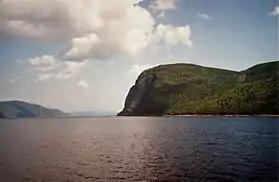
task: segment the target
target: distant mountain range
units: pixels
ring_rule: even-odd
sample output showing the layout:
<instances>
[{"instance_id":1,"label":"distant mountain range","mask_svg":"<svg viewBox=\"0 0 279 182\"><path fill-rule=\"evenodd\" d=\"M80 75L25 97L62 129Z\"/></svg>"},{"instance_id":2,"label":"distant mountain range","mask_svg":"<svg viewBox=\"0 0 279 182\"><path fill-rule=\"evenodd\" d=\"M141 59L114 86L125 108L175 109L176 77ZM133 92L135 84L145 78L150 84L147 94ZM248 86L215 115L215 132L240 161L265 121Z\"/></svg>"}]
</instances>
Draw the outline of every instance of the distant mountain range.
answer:
<instances>
[{"instance_id":1,"label":"distant mountain range","mask_svg":"<svg viewBox=\"0 0 279 182\"><path fill-rule=\"evenodd\" d=\"M79 112L74 112L69 115L73 116L116 116L117 112L105 111L77 111Z\"/></svg>"},{"instance_id":2,"label":"distant mountain range","mask_svg":"<svg viewBox=\"0 0 279 182\"><path fill-rule=\"evenodd\" d=\"M259 64L240 72L200 66L192 64L178 64L162 65L143 71L139 76L135 83L131 88L126 98L124 108L118 115L124 116L131 115L212 115L263 115L261 114L275 115L279 115L279 102L278 61Z\"/></svg>"},{"instance_id":3,"label":"distant mountain range","mask_svg":"<svg viewBox=\"0 0 279 182\"><path fill-rule=\"evenodd\" d=\"M13 101L6 101L0 102L0 118L10 118L8 119L15 118L47 118L68 117L75 117L106 116L114 116L118 113L116 112L104 111L82 111L70 113L66 113L60 110L56 109L52 109L41 106L37 104L33 104L22 101L19 101L15 100Z\"/></svg>"},{"instance_id":4,"label":"distant mountain range","mask_svg":"<svg viewBox=\"0 0 279 182\"><path fill-rule=\"evenodd\" d=\"M0 102L0 118L49 118L62 117L66 117L70 115L57 109L52 109L48 108L35 104L33 104L21 101L15 101L17 100L13 101L8 101Z\"/></svg>"}]
</instances>

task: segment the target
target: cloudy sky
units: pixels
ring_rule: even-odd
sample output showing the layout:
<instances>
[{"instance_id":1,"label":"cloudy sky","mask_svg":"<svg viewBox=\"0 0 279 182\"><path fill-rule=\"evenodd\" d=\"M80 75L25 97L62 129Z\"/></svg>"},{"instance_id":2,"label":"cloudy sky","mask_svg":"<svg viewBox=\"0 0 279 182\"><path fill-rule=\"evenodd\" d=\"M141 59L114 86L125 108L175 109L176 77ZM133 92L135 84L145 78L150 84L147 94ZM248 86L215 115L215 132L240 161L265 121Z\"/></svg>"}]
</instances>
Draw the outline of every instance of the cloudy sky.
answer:
<instances>
[{"instance_id":1,"label":"cloudy sky","mask_svg":"<svg viewBox=\"0 0 279 182\"><path fill-rule=\"evenodd\" d=\"M121 111L128 91L135 81L139 73L145 69L160 64L182 62L235 70L243 70L257 63L278 60L278 26L279 4L278 0L116 0L0 0L0 100L22 100L54 108L58 108L68 112L85 110L104 111Z\"/></svg>"}]
</instances>

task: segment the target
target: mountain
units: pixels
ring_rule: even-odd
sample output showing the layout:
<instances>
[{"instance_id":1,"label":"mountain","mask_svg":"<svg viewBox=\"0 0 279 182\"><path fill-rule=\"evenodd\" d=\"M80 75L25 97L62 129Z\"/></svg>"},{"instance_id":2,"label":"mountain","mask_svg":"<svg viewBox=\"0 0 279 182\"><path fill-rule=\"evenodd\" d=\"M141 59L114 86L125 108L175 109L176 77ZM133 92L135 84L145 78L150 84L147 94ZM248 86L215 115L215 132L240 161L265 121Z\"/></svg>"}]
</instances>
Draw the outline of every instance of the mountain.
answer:
<instances>
[{"instance_id":1,"label":"mountain","mask_svg":"<svg viewBox=\"0 0 279 182\"><path fill-rule=\"evenodd\" d=\"M55 109L51 109L38 105L25 102L21 101L3 101L5 102L0 102L0 118L45 118L62 117L67 116L67 114L62 112L62 111Z\"/></svg>"},{"instance_id":2,"label":"mountain","mask_svg":"<svg viewBox=\"0 0 279 182\"><path fill-rule=\"evenodd\" d=\"M122 116L133 115L180 115L184 114L211 115L225 115L229 114L234 115L241 114L253 115L268 114L272 115L279 114L279 103L278 67L279 61L262 63L240 72L214 68L205 67L192 64L178 64L162 65L146 70L140 74L134 85L131 88L126 98L124 109L118 115Z\"/></svg>"}]
</instances>

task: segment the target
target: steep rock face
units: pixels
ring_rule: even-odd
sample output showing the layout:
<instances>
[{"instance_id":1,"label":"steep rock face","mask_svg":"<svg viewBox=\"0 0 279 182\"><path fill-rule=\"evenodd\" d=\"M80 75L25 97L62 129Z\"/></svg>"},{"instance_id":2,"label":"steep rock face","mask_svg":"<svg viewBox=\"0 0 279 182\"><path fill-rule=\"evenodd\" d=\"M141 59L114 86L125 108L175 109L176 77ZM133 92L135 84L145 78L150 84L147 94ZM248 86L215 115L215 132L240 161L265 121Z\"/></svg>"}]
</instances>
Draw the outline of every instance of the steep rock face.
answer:
<instances>
[{"instance_id":1,"label":"steep rock face","mask_svg":"<svg viewBox=\"0 0 279 182\"><path fill-rule=\"evenodd\" d=\"M278 101L278 61L256 65L244 71L238 72L220 69L204 67L191 64L181 64L163 65L146 70L138 77L135 84L130 90L126 98L124 109L117 115L154 115L177 114L278 114L279 110Z\"/></svg>"},{"instance_id":2,"label":"steep rock face","mask_svg":"<svg viewBox=\"0 0 279 182\"><path fill-rule=\"evenodd\" d=\"M21 101L7 101L3 102L0 102L0 118L35 118L37 117L44 118L63 117L68 115L57 109L52 109L46 108L42 106Z\"/></svg>"},{"instance_id":3,"label":"steep rock face","mask_svg":"<svg viewBox=\"0 0 279 182\"><path fill-rule=\"evenodd\" d=\"M134 86L132 86L129 92L125 101L125 106L122 112L121 112L117 115L129 115L134 113L138 111L141 106L145 102L148 97L148 96L152 91L154 87L154 81L156 80L156 76L155 74L151 74L147 71L144 71L138 78Z\"/></svg>"}]
</instances>

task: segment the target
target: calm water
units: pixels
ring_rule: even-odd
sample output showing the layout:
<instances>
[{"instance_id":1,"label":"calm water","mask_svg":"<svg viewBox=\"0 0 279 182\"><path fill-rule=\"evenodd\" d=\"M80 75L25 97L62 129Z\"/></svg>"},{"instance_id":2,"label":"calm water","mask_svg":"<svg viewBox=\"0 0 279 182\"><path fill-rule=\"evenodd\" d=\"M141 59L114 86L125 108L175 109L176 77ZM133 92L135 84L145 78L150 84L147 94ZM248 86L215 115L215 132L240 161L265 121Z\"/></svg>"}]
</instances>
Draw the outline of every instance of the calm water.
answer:
<instances>
[{"instance_id":1,"label":"calm water","mask_svg":"<svg viewBox=\"0 0 279 182\"><path fill-rule=\"evenodd\" d=\"M153 117L102 117L98 118L74 118L58 119L0 120L0 182L33 181L62 181L66 182L85 181L238 181L278 181L278 119L272 118L194 118L172 117L161 118Z\"/></svg>"}]
</instances>

